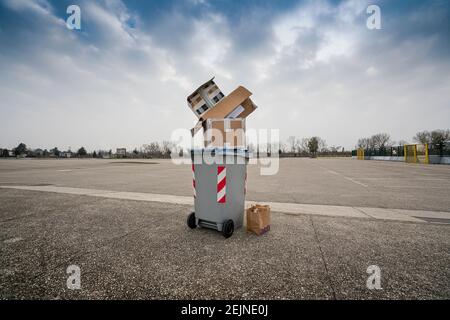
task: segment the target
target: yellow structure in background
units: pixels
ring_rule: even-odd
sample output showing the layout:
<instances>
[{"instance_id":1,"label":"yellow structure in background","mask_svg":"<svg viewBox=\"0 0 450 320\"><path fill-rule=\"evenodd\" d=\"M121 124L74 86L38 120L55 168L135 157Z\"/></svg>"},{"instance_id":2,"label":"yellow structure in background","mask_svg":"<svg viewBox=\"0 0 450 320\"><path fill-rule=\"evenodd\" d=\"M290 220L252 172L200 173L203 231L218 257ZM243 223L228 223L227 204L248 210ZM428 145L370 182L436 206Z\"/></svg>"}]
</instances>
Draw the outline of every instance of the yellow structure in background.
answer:
<instances>
[{"instance_id":1,"label":"yellow structure in background","mask_svg":"<svg viewBox=\"0 0 450 320\"><path fill-rule=\"evenodd\" d=\"M428 144L412 144L408 145L404 145L404 158L406 163L422 163L427 164L429 163Z\"/></svg>"},{"instance_id":2,"label":"yellow structure in background","mask_svg":"<svg viewBox=\"0 0 450 320\"><path fill-rule=\"evenodd\" d=\"M363 148L359 148L358 150L357 148L357 159L360 160L364 160L364 150Z\"/></svg>"}]
</instances>

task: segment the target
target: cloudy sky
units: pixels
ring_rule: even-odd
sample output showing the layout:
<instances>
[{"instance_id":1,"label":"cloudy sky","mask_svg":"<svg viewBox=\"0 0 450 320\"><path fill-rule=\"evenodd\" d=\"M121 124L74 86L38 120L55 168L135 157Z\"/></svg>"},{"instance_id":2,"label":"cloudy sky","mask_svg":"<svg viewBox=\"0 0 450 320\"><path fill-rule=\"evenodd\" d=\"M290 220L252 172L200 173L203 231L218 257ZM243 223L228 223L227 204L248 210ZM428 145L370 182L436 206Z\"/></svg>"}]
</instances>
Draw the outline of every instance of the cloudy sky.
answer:
<instances>
[{"instance_id":1,"label":"cloudy sky","mask_svg":"<svg viewBox=\"0 0 450 320\"><path fill-rule=\"evenodd\" d=\"M169 139L173 130L179 128L192 128L197 118L187 107L186 98L193 89L213 76L226 95L239 85L243 85L253 92L253 100L260 107L247 120L247 128L278 128L283 141L292 135L299 137L321 136L331 146L353 147L358 138L380 132L389 132L394 140L409 140L419 130L450 127L450 9L448 0L424 1L244 1L206 0L172 1L108 0L98 1L0 0L0 147L14 147L21 141L32 147L74 149L84 145L88 150L121 147L133 148L152 141ZM69 30L66 26L66 9L71 3L81 7L81 30ZM381 30L369 30L366 26L368 4L377 4L381 9Z\"/></svg>"}]
</instances>

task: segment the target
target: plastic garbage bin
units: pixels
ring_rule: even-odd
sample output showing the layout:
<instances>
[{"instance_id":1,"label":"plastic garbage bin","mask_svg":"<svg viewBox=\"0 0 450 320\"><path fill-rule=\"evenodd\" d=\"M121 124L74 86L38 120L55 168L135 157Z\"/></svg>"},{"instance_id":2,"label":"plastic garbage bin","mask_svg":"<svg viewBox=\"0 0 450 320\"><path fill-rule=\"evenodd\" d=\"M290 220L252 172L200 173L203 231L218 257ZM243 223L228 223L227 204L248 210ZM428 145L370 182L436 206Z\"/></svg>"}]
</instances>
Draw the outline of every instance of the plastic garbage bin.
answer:
<instances>
[{"instance_id":1,"label":"plastic garbage bin","mask_svg":"<svg viewBox=\"0 0 450 320\"><path fill-rule=\"evenodd\" d=\"M245 207L245 200L246 168L248 161L248 150L237 148L232 149L228 148L204 148L192 150L191 153L193 176L193 185L195 201L195 211L188 216L187 223L190 228L202 227L214 229L222 233L227 238L233 234L234 230L242 226L243 222Z\"/></svg>"}]
</instances>

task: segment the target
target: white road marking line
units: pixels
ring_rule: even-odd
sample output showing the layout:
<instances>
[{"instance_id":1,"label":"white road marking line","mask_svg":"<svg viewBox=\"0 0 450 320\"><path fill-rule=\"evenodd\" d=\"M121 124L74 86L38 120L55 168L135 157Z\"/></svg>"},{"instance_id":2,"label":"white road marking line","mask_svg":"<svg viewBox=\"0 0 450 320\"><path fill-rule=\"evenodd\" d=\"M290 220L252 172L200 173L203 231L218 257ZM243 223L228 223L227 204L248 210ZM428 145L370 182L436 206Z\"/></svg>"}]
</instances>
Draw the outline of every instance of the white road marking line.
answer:
<instances>
[{"instance_id":1,"label":"white road marking line","mask_svg":"<svg viewBox=\"0 0 450 320\"><path fill-rule=\"evenodd\" d=\"M399 181L397 180L416 181L442 181L449 182L449 179L433 178L416 178L398 177L359 177L359 179L364 180L378 180L383 181L390 180Z\"/></svg>"},{"instance_id":2,"label":"white road marking line","mask_svg":"<svg viewBox=\"0 0 450 320\"><path fill-rule=\"evenodd\" d=\"M438 189L442 190L443 188L443 186L400 186L384 185L381 187L388 188L401 188L418 189Z\"/></svg>"},{"instance_id":3,"label":"white road marking line","mask_svg":"<svg viewBox=\"0 0 450 320\"><path fill-rule=\"evenodd\" d=\"M74 170L68 169L60 169L56 171L63 172L70 172Z\"/></svg>"},{"instance_id":4,"label":"white road marking line","mask_svg":"<svg viewBox=\"0 0 450 320\"><path fill-rule=\"evenodd\" d=\"M320 166L319 167L321 168L327 171L327 172L332 174L341 176L345 179L349 181L362 186L367 188L368 186L368 185L361 182L355 180L342 174L332 170L330 170L324 167Z\"/></svg>"},{"instance_id":5,"label":"white road marking line","mask_svg":"<svg viewBox=\"0 0 450 320\"><path fill-rule=\"evenodd\" d=\"M354 183L362 186L367 188L369 186L365 184L355 180L349 177L343 176L344 178L345 179Z\"/></svg>"},{"instance_id":6,"label":"white road marking line","mask_svg":"<svg viewBox=\"0 0 450 320\"><path fill-rule=\"evenodd\" d=\"M416 210L387 209L325 205L273 202L257 201L246 201L246 208L255 203L262 203L270 205L272 211L290 214L320 215L325 216L346 217L369 218L387 220L407 221L414 222L424 222L415 217L440 217L445 216L450 218L450 212L441 212ZM184 205L193 205L194 201L191 196L179 196L175 195L117 191L81 188L49 186L0 186L2 188L33 191L50 192L66 194L81 195L114 199L156 202L168 203Z\"/></svg>"}]
</instances>

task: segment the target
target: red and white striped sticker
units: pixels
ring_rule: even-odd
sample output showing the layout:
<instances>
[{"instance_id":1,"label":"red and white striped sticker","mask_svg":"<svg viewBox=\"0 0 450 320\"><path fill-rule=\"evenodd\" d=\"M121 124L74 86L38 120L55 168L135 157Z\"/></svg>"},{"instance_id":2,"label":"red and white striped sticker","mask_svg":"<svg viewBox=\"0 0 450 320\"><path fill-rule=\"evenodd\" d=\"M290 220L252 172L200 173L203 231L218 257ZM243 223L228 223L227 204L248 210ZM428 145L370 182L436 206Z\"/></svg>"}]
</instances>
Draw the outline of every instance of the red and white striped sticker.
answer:
<instances>
[{"instance_id":1,"label":"red and white striped sticker","mask_svg":"<svg viewBox=\"0 0 450 320\"><path fill-rule=\"evenodd\" d=\"M192 184L193 188L193 192L194 198L196 197L196 193L195 178L195 168L193 163L192 165L192 169L193 177Z\"/></svg>"},{"instance_id":2,"label":"red and white striped sticker","mask_svg":"<svg viewBox=\"0 0 450 320\"><path fill-rule=\"evenodd\" d=\"M220 203L225 203L226 201L226 167L224 166L218 166L217 175L217 202Z\"/></svg>"}]
</instances>

